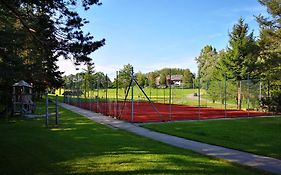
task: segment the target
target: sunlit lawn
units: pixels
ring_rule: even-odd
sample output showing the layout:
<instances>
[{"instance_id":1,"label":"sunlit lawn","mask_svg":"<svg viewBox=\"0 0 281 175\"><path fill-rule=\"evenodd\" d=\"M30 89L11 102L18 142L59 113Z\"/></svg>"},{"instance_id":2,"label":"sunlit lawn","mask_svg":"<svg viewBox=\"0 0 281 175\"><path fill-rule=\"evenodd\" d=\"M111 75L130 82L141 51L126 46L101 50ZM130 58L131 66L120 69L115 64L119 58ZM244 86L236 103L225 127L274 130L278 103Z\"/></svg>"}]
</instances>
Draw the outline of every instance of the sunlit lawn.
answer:
<instances>
[{"instance_id":1,"label":"sunlit lawn","mask_svg":"<svg viewBox=\"0 0 281 175\"><path fill-rule=\"evenodd\" d=\"M36 174L248 174L265 174L254 170L238 166L219 160L211 159L186 150L173 147L120 130L112 129L102 125L93 122L83 117L64 109L60 109L61 114L60 125L56 128L52 119L50 123L52 127L46 128L43 119L22 119L18 118L0 119L0 174L29 174L27 175Z\"/></svg>"},{"instance_id":2,"label":"sunlit lawn","mask_svg":"<svg viewBox=\"0 0 281 175\"><path fill-rule=\"evenodd\" d=\"M281 117L275 117L273 118L255 118L247 119L225 120L200 121L188 122L180 122L161 124L151 124L145 125L143 127L181 137L204 142L236 149L273 157L281 159Z\"/></svg>"},{"instance_id":3,"label":"sunlit lawn","mask_svg":"<svg viewBox=\"0 0 281 175\"><path fill-rule=\"evenodd\" d=\"M175 87L171 89L171 103L176 104L192 106L198 106L198 96L193 95L198 93L198 89L183 89L179 87L175 88ZM170 92L170 88L154 88L144 87L143 90L147 96L152 101L156 103L162 103L169 104ZM104 89L94 90L89 93L89 97L83 95L80 97L82 101L95 101L97 96L99 97L99 100L106 100L106 92L108 101L116 101L116 89L112 89ZM206 94L206 90L201 88L201 96L202 98L200 102L200 106L203 107L224 108L224 104L218 102L214 103L212 102L210 97ZM134 87L134 100L137 101L148 101L148 100L142 91L138 87ZM118 89L118 100L121 101L125 99L125 93L123 88ZM227 109L235 109L236 105L234 104L233 100L229 100L227 105ZM130 89L127 99L130 100L131 98L131 91ZM74 101L76 100L77 96L73 96ZM62 94L63 92L63 88L60 92ZM56 93L59 94L59 90L57 90Z\"/></svg>"}]
</instances>

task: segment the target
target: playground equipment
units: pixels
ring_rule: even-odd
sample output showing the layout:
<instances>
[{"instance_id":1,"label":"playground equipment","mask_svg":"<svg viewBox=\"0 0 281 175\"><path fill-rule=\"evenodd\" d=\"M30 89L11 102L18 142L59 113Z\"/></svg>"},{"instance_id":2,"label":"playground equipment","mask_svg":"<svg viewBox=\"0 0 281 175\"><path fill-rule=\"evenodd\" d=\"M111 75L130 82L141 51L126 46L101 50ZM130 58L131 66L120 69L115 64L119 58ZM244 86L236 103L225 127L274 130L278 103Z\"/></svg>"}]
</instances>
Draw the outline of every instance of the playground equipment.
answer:
<instances>
[{"instance_id":1,"label":"playground equipment","mask_svg":"<svg viewBox=\"0 0 281 175\"><path fill-rule=\"evenodd\" d=\"M14 115L18 113L22 115L27 114L32 114L35 109L35 105L32 100L32 86L23 80L21 80L13 85L12 103L13 103L12 111L12 115Z\"/></svg>"}]
</instances>

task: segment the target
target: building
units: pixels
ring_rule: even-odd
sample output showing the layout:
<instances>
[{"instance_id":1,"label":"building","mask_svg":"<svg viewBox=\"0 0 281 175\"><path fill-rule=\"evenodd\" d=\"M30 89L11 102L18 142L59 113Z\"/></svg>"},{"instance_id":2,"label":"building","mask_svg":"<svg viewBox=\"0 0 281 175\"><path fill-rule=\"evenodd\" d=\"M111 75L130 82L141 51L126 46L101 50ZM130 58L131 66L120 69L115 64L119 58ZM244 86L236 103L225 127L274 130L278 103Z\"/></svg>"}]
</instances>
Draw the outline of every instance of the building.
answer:
<instances>
[{"instance_id":1,"label":"building","mask_svg":"<svg viewBox=\"0 0 281 175\"><path fill-rule=\"evenodd\" d=\"M166 82L169 87L169 85L180 86L182 84L183 76L184 75L170 75L172 76L168 75L166 77Z\"/></svg>"},{"instance_id":2,"label":"building","mask_svg":"<svg viewBox=\"0 0 281 175\"><path fill-rule=\"evenodd\" d=\"M173 86L180 86L182 84L183 76L184 75L171 75L171 81L170 79L170 75L167 75L166 78L166 86L172 85ZM160 76L158 76L158 78L157 76L155 80L156 82L156 86L159 86L157 87L161 86L160 81Z\"/></svg>"}]
</instances>

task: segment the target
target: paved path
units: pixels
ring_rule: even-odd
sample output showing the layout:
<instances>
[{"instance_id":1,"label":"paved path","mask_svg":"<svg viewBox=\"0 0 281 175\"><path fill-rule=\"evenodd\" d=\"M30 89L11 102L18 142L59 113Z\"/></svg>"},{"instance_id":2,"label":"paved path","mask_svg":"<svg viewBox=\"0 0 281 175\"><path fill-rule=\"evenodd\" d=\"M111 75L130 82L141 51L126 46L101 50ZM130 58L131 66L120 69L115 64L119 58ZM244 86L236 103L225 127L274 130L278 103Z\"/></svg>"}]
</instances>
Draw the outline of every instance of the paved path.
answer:
<instances>
[{"instance_id":1,"label":"paved path","mask_svg":"<svg viewBox=\"0 0 281 175\"><path fill-rule=\"evenodd\" d=\"M248 166L273 173L281 174L281 160L276 159L257 155L235 150L203 143L189 140L169 135L153 131L146 129L134 124L119 120L86 110L76 107L62 103L61 102L61 106L74 112L82 115L96 122L115 128L123 129L133 133L159 141L167 144L197 152L201 154L223 159L240 164Z\"/></svg>"}]
</instances>

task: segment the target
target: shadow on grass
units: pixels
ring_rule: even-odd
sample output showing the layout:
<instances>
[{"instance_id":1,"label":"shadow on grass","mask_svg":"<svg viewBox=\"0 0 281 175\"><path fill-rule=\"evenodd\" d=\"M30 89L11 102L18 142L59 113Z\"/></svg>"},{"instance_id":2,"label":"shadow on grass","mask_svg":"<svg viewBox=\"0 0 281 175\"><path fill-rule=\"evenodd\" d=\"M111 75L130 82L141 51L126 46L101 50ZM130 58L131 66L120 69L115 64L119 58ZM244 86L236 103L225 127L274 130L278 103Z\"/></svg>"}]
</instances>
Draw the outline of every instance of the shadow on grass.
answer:
<instances>
[{"instance_id":1,"label":"shadow on grass","mask_svg":"<svg viewBox=\"0 0 281 175\"><path fill-rule=\"evenodd\" d=\"M16 119L12 124L5 120L0 120L0 136L1 140L0 145L0 174L98 174L255 174L256 172L221 161L207 158L189 151L173 147L142 137L120 130L114 130L93 122L85 118L64 109L60 109L61 113L60 124L57 128L45 128L43 118L24 120Z\"/></svg>"}]
</instances>

